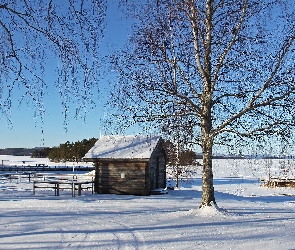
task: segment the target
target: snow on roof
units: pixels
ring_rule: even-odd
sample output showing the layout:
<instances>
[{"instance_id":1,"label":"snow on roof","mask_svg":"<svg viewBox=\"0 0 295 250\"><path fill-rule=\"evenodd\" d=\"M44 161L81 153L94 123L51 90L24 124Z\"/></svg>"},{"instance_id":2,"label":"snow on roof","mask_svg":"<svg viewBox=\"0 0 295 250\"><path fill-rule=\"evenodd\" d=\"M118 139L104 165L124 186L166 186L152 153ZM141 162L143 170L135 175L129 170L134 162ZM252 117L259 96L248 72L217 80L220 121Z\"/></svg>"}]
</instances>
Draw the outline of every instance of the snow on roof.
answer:
<instances>
[{"instance_id":1,"label":"snow on roof","mask_svg":"<svg viewBox=\"0 0 295 250\"><path fill-rule=\"evenodd\" d=\"M160 139L160 136L135 136L131 135L119 136L110 135L108 136L104 136L100 138L84 157L84 159L149 159L152 153L156 147Z\"/></svg>"}]
</instances>

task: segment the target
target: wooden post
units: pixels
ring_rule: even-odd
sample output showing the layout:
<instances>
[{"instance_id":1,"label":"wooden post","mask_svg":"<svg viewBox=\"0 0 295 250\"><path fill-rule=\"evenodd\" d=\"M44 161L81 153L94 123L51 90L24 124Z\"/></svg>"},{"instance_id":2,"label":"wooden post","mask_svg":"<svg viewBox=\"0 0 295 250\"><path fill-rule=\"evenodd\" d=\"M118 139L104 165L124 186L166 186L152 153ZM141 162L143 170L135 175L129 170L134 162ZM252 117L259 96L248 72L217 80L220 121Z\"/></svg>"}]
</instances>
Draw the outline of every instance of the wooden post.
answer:
<instances>
[{"instance_id":1,"label":"wooden post","mask_svg":"<svg viewBox=\"0 0 295 250\"><path fill-rule=\"evenodd\" d=\"M56 183L55 185L56 187L55 188L56 192L56 196L59 196L59 183Z\"/></svg>"},{"instance_id":2,"label":"wooden post","mask_svg":"<svg viewBox=\"0 0 295 250\"><path fill-rule=\"evenodd\" d=\"M83 184L79 183L78 184L78 196L81 196L81 185Z\"/></svg>"},{"instance_id":3,"label":"wooden post","mask_svg":"<svg viewBox=\"0 0 295 250\"><path fill-rule=\"evenodd\" d=\"M75 184L73 180L72 183L72 197L75 197Z\"/></svg>"}]
</instances>

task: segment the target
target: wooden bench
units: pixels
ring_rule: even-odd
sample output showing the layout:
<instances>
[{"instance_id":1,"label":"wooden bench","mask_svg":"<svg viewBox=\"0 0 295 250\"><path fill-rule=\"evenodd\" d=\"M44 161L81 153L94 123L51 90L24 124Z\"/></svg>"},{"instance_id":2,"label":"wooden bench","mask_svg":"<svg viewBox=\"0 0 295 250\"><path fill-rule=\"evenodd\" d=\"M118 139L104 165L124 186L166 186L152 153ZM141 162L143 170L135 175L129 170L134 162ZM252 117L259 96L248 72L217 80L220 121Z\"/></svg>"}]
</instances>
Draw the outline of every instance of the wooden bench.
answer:
<instances>
[{"instance_id":1,"label":"wooden bench","mask_svg":"<svg viewBox=\"0 0 295 250\"><path fill-rule=\"evenodd\" d=\"M271 177L267 180L265 180L264 185L265 186L270 188L283 187L290 187L294 188L295 186L295 179L291 178L285 178L275 177Z\"/></svg>"}]
</instances>

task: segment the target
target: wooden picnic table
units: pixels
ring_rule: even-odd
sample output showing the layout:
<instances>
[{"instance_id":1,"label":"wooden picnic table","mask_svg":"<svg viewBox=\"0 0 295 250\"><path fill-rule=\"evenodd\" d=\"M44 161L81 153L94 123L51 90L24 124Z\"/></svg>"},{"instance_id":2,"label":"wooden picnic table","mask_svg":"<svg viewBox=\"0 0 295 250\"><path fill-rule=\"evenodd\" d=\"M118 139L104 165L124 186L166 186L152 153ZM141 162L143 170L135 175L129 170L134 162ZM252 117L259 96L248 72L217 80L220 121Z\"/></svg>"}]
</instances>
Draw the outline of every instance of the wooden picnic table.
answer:
<instances>
[{"instance_id":1,"label":"wooden picnic table","mask_svg":"<svg viewBox=\"0 0 295 250\"><path fill-rule=\"evenodd\" d=\"M36 188L53 189L54 189L55 193L55 197L60 195L60 190L65 189L71 189L72 191L72 197L75 197L76 195L75 191L77 190L78 192L78 196L82 196L81 195L83 189L87 189L87 191L90 187L93 195L94 191L94 182L93 180L89 181L79 181L74 180L70 181L64 180L45 180L41 181L34 181L33 184L33 193L35 196L35 192Z\"/></svg>"}]
</instances>

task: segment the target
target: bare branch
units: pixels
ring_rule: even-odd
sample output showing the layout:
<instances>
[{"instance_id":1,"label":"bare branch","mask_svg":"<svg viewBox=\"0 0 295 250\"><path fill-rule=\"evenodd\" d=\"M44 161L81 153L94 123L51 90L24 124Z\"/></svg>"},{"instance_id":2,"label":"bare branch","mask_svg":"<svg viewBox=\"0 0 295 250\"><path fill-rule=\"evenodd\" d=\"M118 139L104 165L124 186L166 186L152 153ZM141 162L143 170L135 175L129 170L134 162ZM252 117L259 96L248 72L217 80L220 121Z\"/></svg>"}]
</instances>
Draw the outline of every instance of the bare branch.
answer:
<instances>
[{"instance_id":1,"label":"bare branch","mask_svg":"<svg viewBox=\"0 0 295 250\"><path fill-rule=\"evenodd\" d=\"M245 0L241 12L241 16L239 21L233 31L233 35L228 45L220 56L218 60L218 64L216 66L215 71L213 75L212 85L213 89L215 84L218 79L220 68L223 66L224 62L225 59L228 53L231 49L235 43L236 41L237 36L240 30L245 19L246 12L247 8L248 0ZM216 12L216 9L215 10Z\"/></svg>"}]
</instances>

